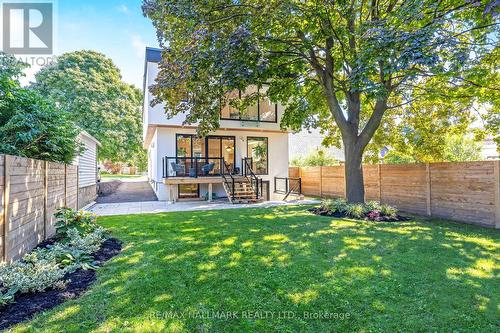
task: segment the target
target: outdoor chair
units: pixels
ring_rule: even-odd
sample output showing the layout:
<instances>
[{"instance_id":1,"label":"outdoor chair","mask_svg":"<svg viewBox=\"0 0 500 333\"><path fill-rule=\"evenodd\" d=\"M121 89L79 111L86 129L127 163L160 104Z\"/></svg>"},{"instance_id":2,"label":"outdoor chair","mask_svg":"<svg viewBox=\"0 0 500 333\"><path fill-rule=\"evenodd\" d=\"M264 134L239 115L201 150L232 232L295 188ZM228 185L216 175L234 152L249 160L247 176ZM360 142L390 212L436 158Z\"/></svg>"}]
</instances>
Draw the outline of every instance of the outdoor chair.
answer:
<instances>
[{"instance_id":1,"label":"outdoor chair","mask_svg":"<svg viewBox=\"0 0 500 333\"><path fill-rule=\"evenodd\" d=\"M212 163L207 164L202 167L202 173L205 177L207 175L214 169L215 163L212 162Z\"/></svg>"},{"instance_id":2,"label":"outdoor chair","mask_svg":"<svg viewBox=\"0 0 500 333\"><path fill-rule=\"evenodd\" d=\"M185 165L176 163L175 162L171 162L171 165L172 169L176 174L179 173L185 174Z\"/></svg>"}]
</instances>

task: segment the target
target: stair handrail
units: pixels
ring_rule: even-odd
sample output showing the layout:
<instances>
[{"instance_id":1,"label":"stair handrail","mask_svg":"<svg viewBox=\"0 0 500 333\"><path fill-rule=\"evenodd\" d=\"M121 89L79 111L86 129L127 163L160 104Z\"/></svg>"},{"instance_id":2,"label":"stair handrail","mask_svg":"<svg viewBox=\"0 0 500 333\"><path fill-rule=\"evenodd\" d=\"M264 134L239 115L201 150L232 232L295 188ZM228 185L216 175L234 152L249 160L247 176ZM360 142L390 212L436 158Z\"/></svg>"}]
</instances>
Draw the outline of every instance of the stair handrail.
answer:
<instances>
[{"instance_id":1,"label":"stair handrail","mask_svg":"<svg viewBox=\"0 0 500 333\"><path fill-rule=\"evenodd\" d=\"M243 158L243 164L244 162L243 169L243 175L248 179L250 184L254 191L258 200L259 197L259 179L255 174L252 169L250 164L248 163L249 159L250 158ZM255 188L253 188L252 181L252 177L255 182ZM248 177L247 172L248 170L250 173L250 178Z\"/></svg>"},{"instance_id":2,"label":"stair handrail","mask_svg":"<svg viewBox=\"0 0 500 333\"><path fill-rule=\"evenodd\" d=\"M230 186L229 182L226 177L225 172L226 171L227 171L229 176L230 176L231 182L231 187L230 188L232 189L231 194L231 200L234 200L235 196L234 194L235 192L235 181L233 176L229 168L229 165L224 159L222 160L223 164L223 168L221 174L227 187L229 187Z\"/></svg>"}]
</instances>

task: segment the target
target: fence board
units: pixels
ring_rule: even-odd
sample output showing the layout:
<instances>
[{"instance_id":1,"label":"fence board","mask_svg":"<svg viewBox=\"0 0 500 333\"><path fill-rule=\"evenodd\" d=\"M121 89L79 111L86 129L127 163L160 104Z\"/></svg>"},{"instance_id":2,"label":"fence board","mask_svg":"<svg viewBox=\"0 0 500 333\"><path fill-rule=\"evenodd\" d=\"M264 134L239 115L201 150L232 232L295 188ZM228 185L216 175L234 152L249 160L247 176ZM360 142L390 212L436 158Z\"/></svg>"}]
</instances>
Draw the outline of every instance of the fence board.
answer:
<instances>
[{"instance_id":1,"label":"fence board","mask_svg":"<svg viewBox=\"0 0 500 333\"><path fill-rule=\"evenodd\" d=\"M425 215L427 212L427 199L426 195L427 181L426 164L402 164L400 165L381 165L381 202L395 206L402 210L413 213Z\"/></svg>"},{"instance_id":2,"label":"fence board","mask_svg":"<svg viewBox=\"0 0 500 333\"><path fill-rule=\"evenodd\" d=\"M320 167L308 167L306 168L301 168L300 175L303 180L302 186L302 190L305 195L320 196Z\"/></svg>"},{"instance_id":3,"label":"fence board","mask_svg":"<svg viewBox=\"0 0 500 333\"><path fill-rule=\"evenodd\" d=\"M430 165L431 179L431 211L433 216L469 222L491 226L495 226L495 182L494 161L486 161L482 162L448 163L436 163Z\"/></svg>"},{"instance_id":4,"label":"fence board","mask_svg":"<svg viewBox=\"0 0 500 333\"><path fill-rule=\"evenodd\" d=\"M58 207L64 206L66 201L71 208L76 208L78 188L77 175L77 166L66 166L62 164L0 154L0 199L1 203L0 210L0 260L10 262L16 260L29 251L45 238L53 235L55 231L53 214Z\"/></svg>"},{"instance_id":5,"label":"fence board","mask_svg":"<svg viewBox=\"0 0 500 333\"><path fill-rule=\"evenodd\" d=\"M4 226L5 228L4 219L5 210L4 212L5 200L5 155L0 155L0 261L4 261L4 240L5 242L4 235Z\"/></svg>"},{"instance_id":6,"label":"fence board","mask_svg":"<svg viewBox=\"0 0 500 333\"><path fill-rule=\"evenodd\" d=\"M332 197L343 197L345 194L345 188L344 184L345 170L343 166L328 166L326 167L322 167L322 172L323 178L322 183L323 187L322 194L323 196Z\"/></svg>"}]
</instances>

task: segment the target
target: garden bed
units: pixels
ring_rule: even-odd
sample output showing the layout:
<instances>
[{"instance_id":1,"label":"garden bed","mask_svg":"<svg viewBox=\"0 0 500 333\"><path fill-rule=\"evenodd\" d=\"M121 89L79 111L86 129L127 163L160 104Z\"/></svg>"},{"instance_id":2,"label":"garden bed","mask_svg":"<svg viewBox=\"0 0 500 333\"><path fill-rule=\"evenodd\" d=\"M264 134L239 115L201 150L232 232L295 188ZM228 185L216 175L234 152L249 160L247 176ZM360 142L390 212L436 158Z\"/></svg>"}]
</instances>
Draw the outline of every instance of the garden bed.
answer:
<instances>
[{"instance_id":1,"label":"garden bed","mask_svg":"<svg viewBox=\"0 0 500 333\"><path fill-rule=\"evenodd\" d=\"M321 206L308 209L311 212L317 215L341 218L348 218L363 219L368 221L381 222L396 222L409 220L409 218L399 214L397 209L387 205L383 205L378 202L372 201L362 204L352 204L348 203L343 199L337 199L333 200L327 199L322 201Z\"/></svg>"},{"instance_id":2,"label":"garden bed","mask_svg":"<svg viewBox=\"0 0 500 333\"><path fill-rule=\"evenodd\" d=\"M54 288L41 292L37 292L22 294L16 297L15 303L8 304L0 309L0 330L3 330L10 326L28 319L32 317L37 313L50 309L70 299L76 298L89 288L96 278L96 271L91 269L80 269L66 275L63 279L69 281L62 289ZM95 265L100 266L105 262L115 256L120 252L122 247L120 241L114 238L109 238L102 243L100 249L92 255ZM43 247L53 242L49 242L40 245Z\"/></svg>"}]
</instances>

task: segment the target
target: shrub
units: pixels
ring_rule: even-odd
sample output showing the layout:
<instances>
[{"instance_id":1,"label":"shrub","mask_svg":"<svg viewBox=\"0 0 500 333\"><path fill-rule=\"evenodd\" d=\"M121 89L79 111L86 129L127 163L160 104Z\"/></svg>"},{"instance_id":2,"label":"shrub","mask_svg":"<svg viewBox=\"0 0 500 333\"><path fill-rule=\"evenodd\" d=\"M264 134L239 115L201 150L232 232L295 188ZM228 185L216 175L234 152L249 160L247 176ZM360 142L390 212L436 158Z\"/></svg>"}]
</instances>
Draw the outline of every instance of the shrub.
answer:
<instances>
[{"instance_id":1,"label":"shrub","mask_svg":"<svg viewBox=\"0 0 500 333\"><path fill-rule=\"evenodd\" d=\"M367 213L373 211L380 211L381 207L380 203L376 201L369 201L365 203L365 209Z\"/></svg>"},{"instance_id":2,"label":"shrub","mask_svg":"<svg viewBox=\"0 0 500 333\"><path fill-rule=\"evenodd\" d=\"M64 207L58 209L54 215L57 220L55 225L56 227L56 237L66 242L69 238L68 231L71 229L75 229L79 232L83 234L88 234L94 231L97 226L95 222L96 216L88 212L81 210L77 211L70 208Z\"/></svg>"},{"instance_id":3,"label":"shrub","mask_svg":"<svg viewBox=\"0 0 500 333\"><path fill-rule=\"evenodd\" d=\"M346 207L345 214L350 217L359 219L363 217L365 214L365 206L362 204L356 203L358 204L347 204Z\"/></svg>"},{"instance_id":4,"label":"shrub","mask_svg":"<svg viewBox=\"0 0 500 333\"><path fill-rule=\"evenodd\" d=\"M396 208L388 205L382 205L378 202L372 201L362 204L358 203L352 205L342 198L337 199L325 199L322 201L320 209L322 214L331 215L336 214L350 217L358 219L365 218L372 220L382 220L385 218L396 218L398 212Z\"/></svg>"},{"instance_id":5,"label":"shrub","mask_svg":"<svg viewBox=\"0 0 500 333\"><path fill-rule=\"evenodd\" d=\"M385 204L380 206L380 211L383 216L387 216L391 217L396 215L398 211L396 208Z\"/></svg>"},{"instance_id":6,"label":"shrub","mask_svg":"<svg viewBox=\"0 0 500 333\"><path fill-rule=\"evenodd\" d=\"M333 200L329 199L326 199L322 201L322 208L326 210L328 210L332 213L338 213L343 214L346 212L348 204L346 200L342 198L338 198Z\"/></svg>"},{"instance_id":7,"label":"shrub","mask_svg":"<svg viewBox=\"0 0 500 333\"><path fill-rule=\"evenodd\" d=\"M96 252L107 237L107 233L105 229L99 226L93 226L92 232L86 232L89 228L82 228L81 232L75 227L65 229L66 238L64 242L58 242L45 248L37 248L23 256L22 260L15 262L8 266L4 264L0 268L0 306L12 301L16 292L24 293L29 292L39 292L56 286L63 279L66 274L73 272L80 268L85 269L95 269L94 260L91 254ZM64 210L64 217L81 216L81 214L74 214L74 211ZM76 219L79 221L84 220L88 221L87 217L84 219Z\"/></svg>"}]
</instances>

